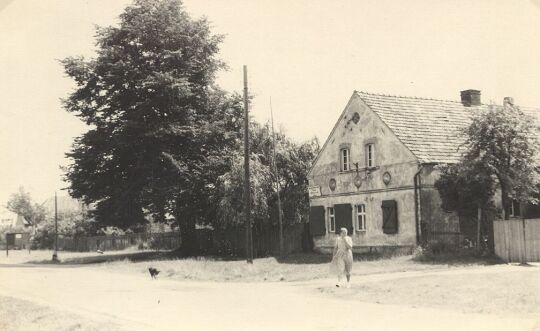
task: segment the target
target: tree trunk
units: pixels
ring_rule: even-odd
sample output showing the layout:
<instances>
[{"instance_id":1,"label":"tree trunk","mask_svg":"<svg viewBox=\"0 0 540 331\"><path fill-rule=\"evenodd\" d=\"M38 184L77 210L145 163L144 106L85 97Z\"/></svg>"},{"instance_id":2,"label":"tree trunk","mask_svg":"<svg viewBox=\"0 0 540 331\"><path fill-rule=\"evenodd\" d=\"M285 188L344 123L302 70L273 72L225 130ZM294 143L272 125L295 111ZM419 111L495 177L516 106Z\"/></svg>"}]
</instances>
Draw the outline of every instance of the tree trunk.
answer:
<instances>
[{"instance_id":1,"label":"tree trunk","mask_svg":"<svg viewBox=\"0 0 540 331\"><path fill-rule=\"evenodd\" d=\"M509 220L509 215L507 193L506 187L501 183L501 200L503 212L503 219L505 220Z\"/></svg>"},{"instance_id":2,"label":"tree trunk","mask_svg":"<svg viewBox=\"0 0 540 331\"><path fill-rule=\"evenodd\" d=\"M196 224L195 219L191 217L182 220L180 227L181 247L181 251L183 255L190 256L194 256L199 253L198 248L196 228L195 226Z\"/></svg>"},{"instance_id":3,"label":"tree trunk","mask_svg":"<svg viewBox=\"0 0 540 331\"><path fill-rule=\"evenodd\" d=\"M477 236L476 247L479 252L481 249L481 235L480 237L481 229L482 210L483 209L479 206L478 205L477 218Z\"/></svg>"}]
</instances>

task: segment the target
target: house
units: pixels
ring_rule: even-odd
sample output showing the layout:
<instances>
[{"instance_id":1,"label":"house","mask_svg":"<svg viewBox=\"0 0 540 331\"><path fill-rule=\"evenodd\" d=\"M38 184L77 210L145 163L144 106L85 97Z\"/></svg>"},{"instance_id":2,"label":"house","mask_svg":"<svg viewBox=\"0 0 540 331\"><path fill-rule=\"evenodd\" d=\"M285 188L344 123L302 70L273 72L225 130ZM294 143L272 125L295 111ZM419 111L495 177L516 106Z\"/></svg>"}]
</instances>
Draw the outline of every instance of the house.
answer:
<instances>
[{"instance_id":1,"label":"house","mask_svg":"<svg viewBox=\"0 0 540 331\"><path fill-rule=\"evenodd\" d=\"M0 211L0 228L3 227L13 229L23 229L27 228L30 224L22 215L19 215L4 208L3 207Z\"/></svg>"},{"instance_id":2,"label":"house","mask_svg":"<svg viewBox=\"0 0 540 331\"><path fill-rule=\"evenodd\" d=\"M472 110L487 108L481 101L481 92L476 90L461 91L461 101L450 101L421 98L384 95L355 91L351 97L316 159L309 173L310 217L310 228L316 250L326 252L331 250L336 236L340 228L347 227L355 245L355 252L388 247L410 249L424 241L446 240L457 244L464 239L457 214L443 211L440 198L434 184L439 175L438 165L458 162L463 151L459 130L469 124ZM540 118L540 109L519 107L524 112ZM505 104L513 105L513 98L505 98Z\"/></svg>"}]
</instances>

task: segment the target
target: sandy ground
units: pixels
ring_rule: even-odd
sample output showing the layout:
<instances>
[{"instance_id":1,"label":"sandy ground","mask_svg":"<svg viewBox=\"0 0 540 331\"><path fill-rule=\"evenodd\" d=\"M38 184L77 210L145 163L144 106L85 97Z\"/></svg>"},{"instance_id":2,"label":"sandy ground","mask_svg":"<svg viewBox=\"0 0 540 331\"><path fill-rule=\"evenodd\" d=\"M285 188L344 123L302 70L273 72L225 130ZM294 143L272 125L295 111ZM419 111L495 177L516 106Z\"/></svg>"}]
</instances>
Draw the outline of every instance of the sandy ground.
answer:
<instances>
[{"instance_id":1,"label":"sandy ground","mask_svg":"<svg viewBox=\"0 0 540 331\"><path fill-rule=\"evenodd\" d=\"M366 330L534 330L539 328L538 317L534 312L521 315L505 314L465 313L455 310L426 307L415 307L410 302L374 303L342 297L359 292L363 287L376 282L407 282L421 286L424 278L462 277L466 274L485 278L488 282L491 276L507 273L522 273L528 277L539 277L538 268L523 268L505 265L444 271L422 271L369 275L355 278L352 289L320 291L334 287L330 279L302 282L280 283L233 283L172 281L165 279L151 280L149 276L140 274L123 274L92 267L41 266L21 265L0 267L0 296L9 296L57 311L65 312L66 316L78 316L82 319L113 326L117 325L127 330Z\"/></svg>"},{"instance_id":2,"label":"sandy ground","mask_svg":"<svg viewBox=\"0 0 540 331\"><path fill-rule=\"evenodd\" d=\"M70 330L99 330L108 331L123 330L113 321L102 319L90 319L77 314L69 313L43 305L36 304L30 301L18 299L11 297L0 297L0 330L5 331L12 331L23 330L27 331L36 330L55 330L59 331Z\"/></svg>"}]
</instances>

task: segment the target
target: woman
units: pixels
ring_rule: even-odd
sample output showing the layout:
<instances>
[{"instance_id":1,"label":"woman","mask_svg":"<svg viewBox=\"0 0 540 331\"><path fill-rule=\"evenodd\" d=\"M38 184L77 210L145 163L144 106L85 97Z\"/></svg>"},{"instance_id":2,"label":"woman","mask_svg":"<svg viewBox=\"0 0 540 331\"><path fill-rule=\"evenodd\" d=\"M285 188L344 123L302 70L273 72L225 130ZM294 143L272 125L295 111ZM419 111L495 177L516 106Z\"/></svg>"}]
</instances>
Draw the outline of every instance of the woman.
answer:
<instances>
[{"instance_id":1,"label":"woman","mask_svg":"<svg viewBox=\"0 0 540 331\"><path fill-rule=\"evenodd\" d=\"M347 228L340 228L340 236L336 239L333 252L333 258L331 263L331 267L338 276L338 284L336 284L336 287L340 287L343 274L347 275L346 276L347 282L347 288L350 288L350 275L352 268L353 261L352 246L353 248L352 239L347 234Z\"/></svg>"}]
</instances>

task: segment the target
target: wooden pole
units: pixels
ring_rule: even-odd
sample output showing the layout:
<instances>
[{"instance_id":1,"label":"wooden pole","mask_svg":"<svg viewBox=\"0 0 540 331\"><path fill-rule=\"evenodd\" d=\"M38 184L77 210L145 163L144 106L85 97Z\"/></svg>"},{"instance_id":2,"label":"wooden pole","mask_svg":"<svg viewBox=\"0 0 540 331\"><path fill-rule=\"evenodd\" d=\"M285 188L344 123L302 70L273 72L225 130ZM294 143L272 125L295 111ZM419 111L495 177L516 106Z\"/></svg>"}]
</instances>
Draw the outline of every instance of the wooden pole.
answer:
<instances>
[{"instance_id":1,"label":"wooden pole","mask_svg":"<svg viewBox=\"0 0 540 331\"><path fill-rule=\"evenodd\" d=\"M276 163L276 157L275 136L273 116L272 102L270 97L271 122L272 130L273 154L273 165L275 173L275 177L277 189L278 214L279 236L279 252L280 256L284 256L284 247L283 228L282 213L280 193L280 181L279 174Z\"/></svg>"},{"instance_id":2,"label":"wooden pole","mask_svg":"<svg viewBox=\"0 0 540 331\"><path fill-rule=\"evenodd\" d=\"M54 202L55 216L54 215L55 223L55 242L54 251L52 259L54 261L58 261L58 253L57 255L58 249L58 224L57 205L57 193L55 192Z\"/></svg>"},{"instance_id":3,"label":"wooden pole","mask_svg":"<svg viewBox=\"0 0 540 331\"><path fill-rule=\"evenodd\" d=\"M249 151L249 110L248 89L247 70L247 66L243 65L244 85L244 168L245 172L244 181L244 204L246 235L246 262L252 264L253 262L253 247L251 221L251 207L250 186Z\"/></svg>"},{"instance_id":4,"label":"wooden pole","mask_svg":"<svg viewBox=\"0 0 540 331\"><path fill-rule=\"evenodd\" d=\"M522 222L523 242L523 257L521 263L521 265L528 265L527 261L527 257L526 238L526 223L525 218L523 214L523 205L520 206L520 211L522 215Z\"/></svg>"}]
</instances>

